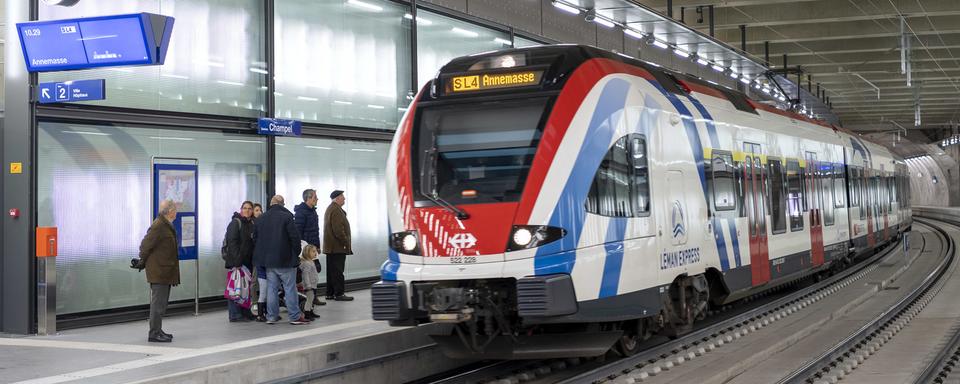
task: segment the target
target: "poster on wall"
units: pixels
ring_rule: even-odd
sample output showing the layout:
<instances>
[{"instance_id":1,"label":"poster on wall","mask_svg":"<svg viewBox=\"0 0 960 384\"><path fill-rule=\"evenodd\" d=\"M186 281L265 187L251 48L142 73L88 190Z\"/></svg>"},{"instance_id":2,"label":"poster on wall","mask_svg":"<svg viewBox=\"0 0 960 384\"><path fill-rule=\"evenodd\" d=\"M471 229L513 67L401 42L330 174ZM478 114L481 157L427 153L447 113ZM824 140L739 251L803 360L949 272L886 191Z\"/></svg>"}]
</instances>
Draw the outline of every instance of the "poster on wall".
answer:
<instances>
[{"instance_id":1,"label":"poster on wall","mask_svg":"<svg viewBox=\"0 0 960 384\"><path fill-rule=\"evenodd\" d=\"M158 213L160 201L170 199L177 205L177 216L172 224L177 231L178 253L179 260L194 260L198 259L197 234L197 188L198 184L197 163L195 159L177 159L155 158L153 166L153 213L155 217Z\"/></svg>"}]
</instances>

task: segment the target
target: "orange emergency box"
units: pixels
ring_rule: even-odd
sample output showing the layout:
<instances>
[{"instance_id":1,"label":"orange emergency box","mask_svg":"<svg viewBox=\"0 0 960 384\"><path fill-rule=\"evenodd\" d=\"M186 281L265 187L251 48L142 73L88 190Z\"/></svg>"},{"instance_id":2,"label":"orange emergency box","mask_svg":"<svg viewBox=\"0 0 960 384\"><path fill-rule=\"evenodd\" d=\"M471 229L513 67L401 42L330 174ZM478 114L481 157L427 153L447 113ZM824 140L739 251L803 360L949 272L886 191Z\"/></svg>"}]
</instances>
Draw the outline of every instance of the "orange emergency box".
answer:
<instances>
[{"instance_id":1,"label":"orange emergency box","mask_svg":"<svg viewBox=\"0 0 960 384\"><path fill-rule=\"evenodd\" d=\"M57 227L36 227L36 257L57 257Z\"/></svg>"}]
</instances>

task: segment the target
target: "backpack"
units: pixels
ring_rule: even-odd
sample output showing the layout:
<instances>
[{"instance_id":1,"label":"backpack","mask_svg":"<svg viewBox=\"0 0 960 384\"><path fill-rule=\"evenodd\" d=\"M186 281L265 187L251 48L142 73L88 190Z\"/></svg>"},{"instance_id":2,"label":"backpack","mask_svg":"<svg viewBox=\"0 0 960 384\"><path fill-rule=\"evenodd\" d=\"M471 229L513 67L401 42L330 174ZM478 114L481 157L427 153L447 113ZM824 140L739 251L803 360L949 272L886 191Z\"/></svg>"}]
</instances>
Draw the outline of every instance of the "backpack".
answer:
<instances>
[{"instance_id":1,"label":"backpack","mask_svg":"<svg viewBox=\"0 0 960 384\"><path fill-rule=\"evenodd\" d=\"M227 273L226 280L226 288L224 292L224 297L239 304L243 308L250 308L252 303L251 292L252 276L249 270L244 266L231 268Z\"/></svg>"},{"instance_id":2,"label":"backpack","mask_svg":"<svg viewBox=\"0 0 960 384\"><path fill-rule=\"evenodd\" d=\"M221 253L221 257L225 262L229 262L231 257L228 253L227 238L229 231L229 224L227 230L222 241L220 252ZM239 229L242 237L242 223L239 219L236 218L232 219L238 222L238 231Z\"/></svg>"}]
</instances>

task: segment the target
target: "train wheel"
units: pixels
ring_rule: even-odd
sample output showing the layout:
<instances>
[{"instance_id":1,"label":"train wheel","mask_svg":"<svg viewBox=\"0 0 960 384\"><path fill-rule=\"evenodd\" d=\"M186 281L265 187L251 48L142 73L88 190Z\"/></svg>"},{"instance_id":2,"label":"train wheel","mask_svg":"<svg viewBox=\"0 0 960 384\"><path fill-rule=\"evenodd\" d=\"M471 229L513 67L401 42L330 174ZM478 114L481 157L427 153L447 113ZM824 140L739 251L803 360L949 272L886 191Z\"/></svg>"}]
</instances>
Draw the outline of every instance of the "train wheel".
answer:
<instances>
[{"instance_id":1,"label":"train wheel","mask_svg":"<svg viewBox=\"0 0 960 384\"><path fill-rule=\"evenodd\" d=\"M635 355L640 349L641 341L649 337L649 332L647 331L643 321L638 320L625 323L623 336L618 340L615 346L616 352L625 357Z\"/></svg>"},{"instance_id":2,"label":"train wheel","mask_svg":"<svg viewBox=\"0 0 960 384\"><path fill-rule=\"evenodd\" d=\"M666 336L673 339L692 331L694 322L705 317L709 299L709 287L706 279L702 274L690 277L679 277L670 288L670 300L665 302L666 318L663 331Z\"/></svg>"}]
</instances>

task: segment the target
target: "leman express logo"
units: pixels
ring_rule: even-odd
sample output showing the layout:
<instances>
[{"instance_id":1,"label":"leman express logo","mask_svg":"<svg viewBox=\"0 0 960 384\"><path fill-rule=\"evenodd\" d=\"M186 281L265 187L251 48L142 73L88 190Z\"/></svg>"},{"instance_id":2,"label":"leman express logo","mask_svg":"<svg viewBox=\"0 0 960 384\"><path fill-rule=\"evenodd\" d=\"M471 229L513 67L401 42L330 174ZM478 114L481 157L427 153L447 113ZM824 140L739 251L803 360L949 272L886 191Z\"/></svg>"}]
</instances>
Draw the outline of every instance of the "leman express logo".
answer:
<instances>
[{"instance_id":1,"label":"leman express logo","mask_svg":"<svg viewBox=\"0 0 960 384\"><path fill-rule=\"evenodd\" d=\"M669 251L664 250L661 254L660 270L663 270L680 267L700 262L701 258L699 246L693 248L675 251Z\"/></svg>"},{"instance_id":2,"label":"leman express logo","mask_svg":"<svg viewBox=\"0 0 960 384\"><path fill-rule=\"evenodd\" d=\"M684 225L684 214L683 209L679 202L680 201L674 201L673 208L671 218L673 238L678 239L682 238L686 233Z\"/></svg>"},{"instance_id":3,"label":"leman express logo","mask_svg":"<svg viewBox=\"0 0 960 384\"><path fill-rule=\"evenodd\" d=\"M450 238L448 242L451 247L459 249L466 249L473 248L476 244L477 240L473 234L469 233L459 233L454 235Z\"/></svg>"}]
</instances>

